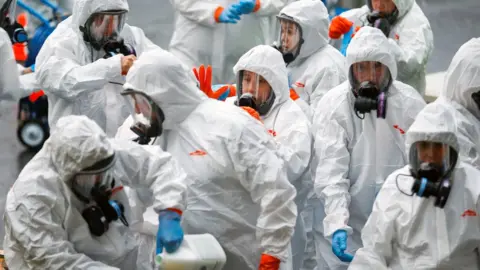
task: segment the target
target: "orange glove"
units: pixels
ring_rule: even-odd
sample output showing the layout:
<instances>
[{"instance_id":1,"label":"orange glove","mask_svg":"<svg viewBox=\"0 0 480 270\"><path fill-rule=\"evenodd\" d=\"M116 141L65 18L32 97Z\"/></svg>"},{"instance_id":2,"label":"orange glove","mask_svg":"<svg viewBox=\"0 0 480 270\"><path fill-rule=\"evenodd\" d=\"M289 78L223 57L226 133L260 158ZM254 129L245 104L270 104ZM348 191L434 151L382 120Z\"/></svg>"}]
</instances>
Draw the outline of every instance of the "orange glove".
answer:
<instances>
[{"instance_id":1,"label":"orange glove","mask_svg":"<svg viewBox=\"0 0 480 270\"><path fill-rule=\"evenodd\" d=\"M345 18L340 16L337 16L332 19L329 30L329 37L333 39L339 39L342 35L347 33L349 31L353 24L352 22Z\"/></svg>"},{"instance_id":2,"label":"orange glove","mask_svg":"<svg viewBox=\"0 0 480 270\"><path fill-rule=\"evenodd\" d=\"M299 96L293 88L291 88L290 91L290 98L294 101L298 99L299 97Z\"/></svg>"},{"instance_id":3,"label":"orange glove","mask_svg":"<svg viewBox=\"0 0 480 270\"><path fill-rule=\"evenodd\" d=\"M262 254L259 267L258 270L277 270L281 267L280 266L281 261L278 259L272 256L266 254Z\"/></svg>"},{"instance_id":4,"label":"orange glove","mask_svg":"<svg viewBox=\"0 0 480 270\"><path fill-rule=\"evenodd\" d=\"M258 112L252 108L247 106L241 106L241 108L251 115L254 118L261 122L262 122Z\"/></svg>"},{"instance_id":5,"label":"orange glove","mask_svg":"<svg viewBox=\"0 0 480 270\"><path fill-rule=\"evenodd\" d=\"M193 68L193 71L200 85L199 87L208 97L219 100L218 99L219 97L227 91L229 90L229 86L227 85L224 86L218 89L218 90L214 92L213 93L211 79L212 81L212 70L211 65L207 66L207 70L205 70L205 66L202 64L197 72L197 68Z\"/></svg>"}]
</instances>

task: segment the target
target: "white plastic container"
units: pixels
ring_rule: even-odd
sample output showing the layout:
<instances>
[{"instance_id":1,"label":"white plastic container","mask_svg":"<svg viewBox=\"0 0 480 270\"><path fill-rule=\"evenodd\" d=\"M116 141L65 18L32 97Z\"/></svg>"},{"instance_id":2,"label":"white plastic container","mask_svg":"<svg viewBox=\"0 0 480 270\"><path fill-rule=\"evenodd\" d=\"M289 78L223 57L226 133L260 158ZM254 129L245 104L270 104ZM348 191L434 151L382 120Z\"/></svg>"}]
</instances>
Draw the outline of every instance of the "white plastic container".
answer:
<instances>
[{"instance_id":1,"label":"white plastic container","mask_svg":"<svg viewBox=\"0 0 480 270\"><path fill-rule=\"evenodd\" d=\"M197 235L185 235L181 247L174 253L166 253L165 250L160 254L157 255L155 261L158 268L162 270L222 270L226 262L226 255L223 249L217 240L211 234L199 234Z\"/></svg>"}]
</instances>

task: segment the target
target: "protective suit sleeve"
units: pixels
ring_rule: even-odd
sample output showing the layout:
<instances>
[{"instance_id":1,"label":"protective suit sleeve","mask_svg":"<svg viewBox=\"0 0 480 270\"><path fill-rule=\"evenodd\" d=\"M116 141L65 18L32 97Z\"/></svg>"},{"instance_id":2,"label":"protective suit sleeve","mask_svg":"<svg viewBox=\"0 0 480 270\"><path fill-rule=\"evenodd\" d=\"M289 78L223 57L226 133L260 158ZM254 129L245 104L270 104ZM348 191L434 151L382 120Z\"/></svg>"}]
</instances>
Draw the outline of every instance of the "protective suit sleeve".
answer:
<instances>
[{"instance_id":1,"label":"protective suit sleeve","mask_svg":"<svg viewBox=\"0 0 480 270\"><path fill-rule=\"evenodd\" d=\"M121 76L121 59L122 55L119 54L107 59L100 59L92 63L82 66L76 61L76 57L73 52L68 48L72 46L62 46L62 44L50 45L47 40L46 44L42 48L37 56L36 71L35 71L37 83L43 87L45 91L68 100L74 100L83 94L103 88L112 79Z\"/></svg>"},{"instance_id":2,"label":"protective suit sleeve","mask_svg":"<svg viewBox=\"0 0 480 270\"><path fill-rule=\"evenodd\" d=\"M298 98L295 102L302 110L305 115L306 115L307 119L311 122L314 114L312 107L304 100L302 98Z\"/></svg>"},{"instance_id":3,"label":"protective suit sleeve","mask_svg":"<svg viewBox=\"0 0 480 270\"><path fill-rule=\"evenodd\" d=\"M202 0L170 0L171 4L175 9L177 11L183 16L188 19L196 22L203 25L212 27L217 24L214 17L214 14L219 5L214 2Z\"/></svg>"},{"instance_id":4,"label":"protective suit sleeve","mask_svg":"<svg viewBox=\"0 0 480 270\"><path fill-rule=\"evenodd\" d=\"M290 2L287 0L257 0L256 3L256 7L255 11L254 11L257 16L268 16L277 15L285 6Z\"/></svg>"},{"instance_id":5,"label":"protective suit sleeve","mask_svg":"<svg viewBox=\"0 0 480 270\"><path fill-rule=\"evenodd\" d=\"M348 226L349 214L349 206L351 199L349 189L351 184L350 179L347 178L350 160L350 154L347 147L348 140L346 130L341 126L337 120L329 116L331 112L319 109L315 116L314 121L317 125L314 131L314 145L315 157L319 164L315 170L315 177L314 184L315 192L324 203L325 210L324 229L324 235L326 239L330 239L334 232L339 229L345 229L350 235L352 232L352 228Z\"/></svg>"},{"instance_id":6,"label":"protective suit sleeve","mask_svg":"<svg viewBox=\"0 0 480 270\"><path fill-rule=\"evenodd\" d=\"M111 139L112 144L114 144L117 160L115 164L115 176L125 184L134 188L143 188L148 187L153 191L154 201L153 206L156 212L169 208L174 208L182 211L185 209L186 191L186 174L169 153L163 151L159 146L149 145L141 145L127 140Z\"/></svg>"},{"instance_id":7,"label":"protective suit sleeve","mask_svg":"<svg viewBox=\"0 0 480 270\"><path fill-rule=\"evenodd\" d=\"M392 246L395 236L395 221L399 217L401 208L397 206L403 199L397 196L399 193L395 184L396 175L392 174L387 179L386 183L379 192L375 201L372 212L369 217L362 231L362 237L363 247L357 250L354 259L350 264L349 269L356 269L360 270L367 269L372 269L387 270L392 257Z\"/></svg>"},{"instance_id":8,"label":"protective suit sleeve","mask_svg":"<svg viewBox=\"0 0 480 270\"><path fill-rule=\"evenodd\" d=\"M60 191L58 193L50 192L45 193L45 187L40 190L37 195L29 196L22 202L17 204L16 209L7 209L4 217L5 225L5 229L8 236L15 238L17 244L25 251L23 255L24 262L30 265L34 265L36 269L78 269L119 270L118 268L112 267L97 261L94 261L84 254L77 253L69 239L66 231L63 226L62 221L65 213L59 213L50 207L58 203ZM6 247L6 258L8 264L9 256L9 251Z\"/></svg>"},{"instance_id":9,"label":"protective suit sleeve","mask_svg":"<svg viewBox=\"0 0 480 270\"><path fill-rule=\"evenodd\" d=\"M300 179L300 178L307 168L310 162L311 154L312 137L311 134L309 124L302 121L293 121L287 130L283 130L282 132L278 132L275 137L275 141L277 142L277 147L278 153L285 163L287 172L288 180L293 181Z\"/></svg>"},{"instance_id":10,"label":"protective suit sleeve","mask_svg":"<svg viewBox=\"0 0 480 270\"><path fill-rule=\"evenodd\" d=\"M311 114L313 114L317 107L319 102L324 95L326 93L330 90L337 86L347 79L345 75L343 70L340 70L333 66L331 67L326 67L318 73L313 81L313 84L310 89L305 89L306 93L310 93L310 106L312 110ZM308 87L308 85L305 86Z\"/></svg>"},{"instance_id":11,"label":"protective suit sleeve","mask_svg":"<svg viewBox=\"0 0 480 270\"><path fill-rule=\"evenodd\" d=\"M229 142L230 155L235 166L235 170L242 185L245 189L249 191L253 202L260 206L259 216L256 225L256 236L261 248L261 252L275 257L285 262L288 257L288 246L292 237L297 215L297 210L294 201L296 194L295 188L288 181L284 167L284 162L276 153L276 146L274 141L261 124L256 120L249 117L247 124L238 132L238 136Z\"/></svg>"},{"instance_id":12,"label":"protective suit sleeve","mask_svg":"<svg viewBox=\"0 0 480 270\"><path fill-rule=\"evenodd\" d=\"M391 38L388 39L391 48L395 56L398 67L398 75L397 80L404 81L408 79L414 74L422 70L425 66L433 50L433 35L429 24L425 24L413 24L416 22L407 22L408 25L401 28L398 32L398 41Z\"/></svg>"},{"instance_id":13,"label":"protective suit sleeve","mask_svg":"<svg viewBox=\"0 0 480 270\"><path fill-rule=\"evenodd\" d=\"M17 64L13 53L12 46L10 39L7 33L0 27L0 100L5 99L13 100L17 100L22 95L17 93L20 88L20 84L19 75L17 69Z\"/></svg>"}]
</instances>

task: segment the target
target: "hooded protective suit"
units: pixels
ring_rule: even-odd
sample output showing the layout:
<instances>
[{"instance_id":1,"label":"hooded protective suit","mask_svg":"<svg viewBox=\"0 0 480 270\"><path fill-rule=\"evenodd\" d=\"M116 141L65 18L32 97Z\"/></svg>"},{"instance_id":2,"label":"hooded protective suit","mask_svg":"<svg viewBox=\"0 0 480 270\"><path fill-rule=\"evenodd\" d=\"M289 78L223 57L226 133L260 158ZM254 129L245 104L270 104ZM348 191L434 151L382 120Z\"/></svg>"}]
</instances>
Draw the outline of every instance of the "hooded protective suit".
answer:
<instances>
[{"instance_id":1,"label":"hooded protective suit","mask_svg":"<svg viewBox=\"0 0 480 270\"><path fill-rule=\"evenodd\" d=\"M301 27L303 42L300 49L299 54L287 67L291 79L292 87L301 98L296 101L302 108L311 121L317 104L324 94L347 79L347 71L345 59L338 50L328 44L328 35L329 17L327 9L321 1L295 1L281 10L280 13L290 17Z\"/></svg>"},{"instance_id":2,"label":"hooded protective suit","mask_svg":"<svg viewBox=\"0 0 480 270\"><path fill-rule=\"evenodd\" d=\"M426 104L417 91L411 87L395 80L397 76L397 67L387 39L379 29L364 26L353 38L347 50L347 63L350 68L355 63L366 61L377 61L388 67L393 80L387 92L387 110L385 119L377 118L376 112L365 114L363 121L356 116L354 110L355 97L348 80L325 94L315 114L313 131L314 137L315 156L312 165L315 172L315 191L322 201L325 213L323 224L324 239L319 239L317 246L330 269L346 269L347 265L343 263L333 254L330 241L333 233L340 229L346 230L349 236L347 252L351 254L361 246L360 233L371 211L375 197L388 175L407 164L407 158L404 145L404 133L413 122L417 114Z\"/></svg>"},{"instance_id":3,"label":"hooded protective suit","mask_svg":"<svg viewBox=\"0 0 480 270\"><path fill-rule=\"evenodd\" d=\"M276 145L262 125L241 109L219 101L207 98L197 87L195 82L176 57L167 52L159 50L150 52L140 57L135 63L127 76L127 82L124 87L144 92L161 108L165 117L163 124L164 149L169 152L178 160L191 178L187 183L188 188L187 209L183 214L183 224L186 234L210 233L221 243L227 255L227 263L224 268L234 270L257 269L261 254L265 253L284 261L288 259L288 249L296 219L296 209L294 201L296 194L295 189L288 181L284 161L278 157Z\"/></svg>"},{"instance_id":4,"label":"hooded protective suit","mask_svg":"<svg viewBox=\"0 0 480 270\"><path fill-rule=\"evenodd\" d=\"M258 10L250 14L243 15L237 24L216 23L214 13L219 6L226 8L230 5L235 4L239 0L170 0L176 12L175 30L169 46L170 51L190 68L199 66L203 64L212 66L213 70L212 84L233 83L235 78L231 71L235 64L242 55L256 45L273 43L276 21L275 16L290 0L256 0L260 6Z\"/></svg>"},{"instance_id":5,"label":"hooded protective suit","mask_svg":"<svg viewBox=\"0 0 480 270\"><path fill-rule=\"evenodd\" d=\"M392 52L394 53L398 68L398 80L411 86L423 95L425 91L426 83L426 67L428 60L432 53L434 47L433 34L428 20L415 0L393 0L399 13L396 22L392 27L388 39ZM366 5L360 8L347 11L339 15L354 23L353 27L368 25L366 17L369 12L369 7Z\"/></svg>"},{"instance_id":6,"label":"hooded protective suit","mask_svg":"<svg viewBox=\"0 0 480 270\"><path fill-rule=\"evenodd\" d=\"M127 0L98 1L94 0L75 0L72 16L61 23L47 39L36 59L36 76L38 84L42 86L48 97L49 105L49 125L53 126L60 117L67 115L85 115L94 120L109 136L113 136L118 128L129 115L129 111L126 107L120 93L125 79L121 74L121 54L105 59L101 59L105 54L104 50L98 51L94 50L89 43L84 42L83 34L79 29L93 13L108 10L129 10ZM135 49L137 56L148 50L158 48L146 37L141 29L125 24L120 36L124 38L126 44L132 45Z\"/></svg>"},{"instance_id":7,"label":"hooded protective suit","mask_svg":"<svg viewBox=\"0 0 480 270\"><path fill-rule=\"evenodd\" d=\"M10 38L3 28L0 28L0 88L0 100L5 99L13 99L21 97L15 94L20 88L20 83L19 74L17 70L17 66L15 58L13 53L12 46Z\"/></svg>"},{"instance_id":8,"label":"hooded protective suit","mask_svg":"<svg viewBox=\"0 0 480 270\"><path fill-rule=\"evenodd\" d=\"M413 182L408 166L396 171L388 177L376 200L371 214L362 232L362 238L364 247L358 250L349 269L390 269L394 270L407 269L479 269L480 227L477 214L480 210L480 187L478 183L480 171L466 163L459 161L451 176L452 186L446 205L443 209L434 206L435 198L431 197L427 199L416 196L409 197L401 193L399 188L409 195ZM438 119L436 115L419 115L407 133L407 146L419 141L433 141L447 144L458 152L455 122L453 117Z\"/></svg>"},{"instance_id":9,"label":"hooded protective suit","mask_svg":"<svg viewBox=\"0 0 480 270\"><path fill-rule=\"evenodd\" d=\"M307 195L313 186L309 165L311 156L312 144L311 124L300 108L289 96L288 79L287 69L280 53L275 49L270 46L264 45L260 45L255 47L242 56L234 67L234 73L237 74L243 70L250 71L262 76L269 84L272 90L275 94L275 100L272 107L267 114L261 117L265 127L274 137L280 157L284 160L287 171L288 179L295 187L297 191L297 196L295 200L297 207L298 213L302 213ZM306 235L302 218L298 214L294 237L292 241L293 263L294 269L299 269L306 243Z\"/></svg>"},{"instance_id":10,"label":"hooded protective suit","mask_svg":"<svg viewBox=\"0 0 480 270\"><path fill-rule=\"evenodd\" d=\"M130 229L117 221L109 224L110 228L104 235L97 237L91 234L82 213L86 206L72 191L72 179L79 171L115 154L116 160L112 168L116 182L135 187L147 187L153 190L154 198L154 207L157 212L169 208L184 209L186 193L185 174L169 154L158 149L155 153L149 151L135 143L122 140L108 139L105 133L91 120L84 116L68 116L59 119L55 130L37 155L25 166L14 185L8 194L4 219L6 235L4 245L7 264L12 269L129 269L153 269L139 266L145 262L137 259L138 245ZM126 195L121 190L112 197L123 203L128 221L131 211Z\"/></svg>"}]
</instances>

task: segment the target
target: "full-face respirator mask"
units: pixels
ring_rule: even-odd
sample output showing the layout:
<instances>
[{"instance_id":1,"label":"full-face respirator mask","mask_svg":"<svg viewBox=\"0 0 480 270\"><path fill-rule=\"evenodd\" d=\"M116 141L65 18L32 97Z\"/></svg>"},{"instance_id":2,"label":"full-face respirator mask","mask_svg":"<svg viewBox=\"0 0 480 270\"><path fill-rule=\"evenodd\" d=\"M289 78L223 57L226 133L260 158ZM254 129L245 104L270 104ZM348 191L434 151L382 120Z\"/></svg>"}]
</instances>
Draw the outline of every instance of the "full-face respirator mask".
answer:
<instances>
[{"instance_id":1,"label":"full-face respirator mask","mask_svg":"<svg viewBox=\"0 0 480 270\"><path fill-rule=\"evenodd\" d=\"M280 27L280 29L277 40L274 44L273 47L282 53L283 59L287 65L294 61L298 57L300 53L301 48L304 42L303 36L303 32L301 26L290 17L284 14L277 16Z\"/></svg>"},{"instance_id":2,"label":"full-face respirator mask","mask_svg":"<svg viewBox=\"0 0 480 270\"><path fill-rule=\"evenodd\" d=\"M99 237L108 231L111 222L119 220L126 226L130 226L129 225L124 215L125 210L123 204L116 200L113 200L112 197L115 193L123 189L123 186L115 186L115 181L111 172L111 168L115 161L115 157L113 156L99 162L93 166L82 171L73 177L72 184L72 190L79 200L80 200L88 206L82 212L82 216L88 225L90 232L94 235Z\"/></svg>"},{"instance_id":3,"label":"full-face respirator mask","mask_svg":"<svg viewBox=\"0 0 480 270\"><path fill-rule=\"evenodd\" d=\"M259 75L255 73L250 71L243 70L238 73L237 92L237 99L234 104L240 107L250 107L257 111L259 115L264 116L269 112L273 105L276 97L274 92L268 83L264 78Z\"/></svg>"},{"instance_id":4,"label":"full-face respirator mask","mask_svg":"<svg viewBox=\"0 0 480 270\"><path fill-rule=\"evenodd\" d=\"M103 48L109 43L113 43L120 40L120 34L125 24L127 12L126 10L106 10L108 11L97 12L91 15L83 26L80 26L80 30L83 34L84 41L89 43L95 50L99 51ZM111 45L106 48L110 49Z\"/></svg>"}]
</instances>

